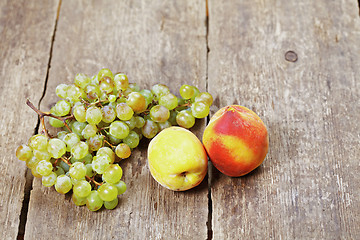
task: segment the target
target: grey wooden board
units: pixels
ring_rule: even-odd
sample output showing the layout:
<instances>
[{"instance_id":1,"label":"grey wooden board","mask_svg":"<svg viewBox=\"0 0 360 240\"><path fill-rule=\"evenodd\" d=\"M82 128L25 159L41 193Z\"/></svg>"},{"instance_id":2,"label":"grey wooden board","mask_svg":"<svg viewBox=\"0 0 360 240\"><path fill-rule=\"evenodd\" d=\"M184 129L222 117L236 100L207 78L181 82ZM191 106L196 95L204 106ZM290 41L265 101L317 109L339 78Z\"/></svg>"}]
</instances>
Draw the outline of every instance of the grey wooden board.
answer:
<instances>
[{"instance_id":1,"label":"grey wooden board","mask_svg":"<svg viewBox=\"0 0 360 240\"><path fill-rule=\"evenodd\" d=\"M360 22L357 1L309 1L276 1L246 0L242 1L209 1L209 44L208 79L209 91L215 95L215 105L212 109L212 114L220 107L231 104L239 104L248 107L258 113L268 127L270 139L270 147L268 155L263 164L251 174L238 178L232 178L225 176L214 169L212 173L212 219L213 239L360 239L360 190L359 186L360 130L360 91ZM285 53L293 50L299 58L296 62L285 61Z\"/></svg>"},{"instance_id":2,"label":"grey wooden board","mask_svg":"<svg viewBox=\"0 0 360 240\"><path fill-rule=\"evenodd\" d=\"M25 103L27 97L37 104L41 97L47 71L51 39L56 16L56 3L45 1L0 1L0 100L1 104L0 121L1 130L0 145L0 168L1 174L0 183L2 187L0 194L0 239L16 239L20 222L20 215L23 202L26 179L26 168L25 163L18 160L14 154L19 145L24 144L33 133L37 123L37 116Z\"/></svg>"},{"instance_id":3,"label":"grey wooden board","mask_svg":"<svg viewBox=\"0 0 360 240\"><path fill-rule=\"evenodd\" d=\"M64 82L70 83L78 71L93 75L103 67L127 73L130 81L148 88L157 83L167 84L174 93L184 83L194 84L204 91L206 86L206 48L205 1L172 2L136 1L67 1L63 0L61 7L57 28L46 95L41 104L42 110L48 110L58 100L54 93L56 85ZM53 237L75 239L178 239L205 239L207 235L208 202L206 181L193 190L185 192L172 192L160 186L152 179L146 164L146 143L134 152L131 158L120 163L124 170L124 180L128 186L128 191L121 197L119 206L114 210L104 210L94 213L89 211L84 207L77 207L71 201L71 196L61 196L53 188L43 188L39 179L35 179L30 201L25 239L49 239ZM205 125L205 121L200 121L194 129L199 136Z\"/></svg>"}]
</instances>

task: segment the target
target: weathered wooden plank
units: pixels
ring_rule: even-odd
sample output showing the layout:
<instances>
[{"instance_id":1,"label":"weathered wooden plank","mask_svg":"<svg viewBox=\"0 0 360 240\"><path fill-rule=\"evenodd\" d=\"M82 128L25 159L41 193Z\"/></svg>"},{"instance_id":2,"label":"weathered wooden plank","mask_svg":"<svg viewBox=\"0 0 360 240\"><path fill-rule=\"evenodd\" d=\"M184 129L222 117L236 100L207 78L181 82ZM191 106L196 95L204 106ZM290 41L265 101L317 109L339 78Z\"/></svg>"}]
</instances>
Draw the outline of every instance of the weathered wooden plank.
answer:
<instances>
[{"instance_id":1,"label":"weathered wooden plank","mask_svg":"<svg viewBox=\"0 0 360 240\"><path fill-rule=\"evenodd\" d=\"M37 104L41 96L47 70L51 40L56 14L56 2L42 1L0 1L0 90L1 111L0 116L1 135L0 140L0 164L1 174L0 183L2 187L0 194L0 239L16 239L20 222L20 216L24 194L26 165L15 158L15 150L21 144L26 143L28 138L33 134L37 123L37 117L25 103L26 98L30 98Z\"/></svg>"},{"instance_id":2,"label":"weathered wooden plank","mask_svg":"<svg viewBox=\"0 0 360 240\"><path fill-rule=\"evenodd\" d=\"M213 208L212 225L214 239L360 239L360 201L359 174L360 110L359 93L360 71L360 25L356 1L276 1L209 1L209 92L216 93L214 112L220 107L234 103L246 106L258 113L268 127L270 139L270 148L268 156L262 166L247 176L236 178L226 177L214 169L211 192ZM295 62L291 62L292 56L287 55L288 61L284 58L287 51L294 51L299 59Z\"/></svg>"},{"instance_id":3,"label":"weathered wooden plank","mask_svg":"<svg viewBox=\"0 0 360 240\"><path fill-rule=\"evenodd\" d=\"M149 87L156 83L168 84L174 92L185 82L197 85L200 89L205 90L206 66L206 48L205 1L172 2L150 1L70 1L64 0L61 7L46 94L41 107L46 111L57 99L54 93L55 86L63 82L71 82L76 73L83 72L92 75L103 67L108 67L114 71L122 71L127 73L130 80L138 83L143 87ZM50 239L53 235L59 238L80 239L192 239L196 238L205 239L207 235L208 202L206 181L194 190L186 192L172 192L161 187L151 177L146 164L146 143L137 149L130 159L121 162L124 172L124 180L128 185L128 190L120 199L120 205L114 210L105 210L95 213L89 211L84 207L76 207L71 201L70 196L62 196L53 189L42 187L39 179L35 180L29 206L28 222L26 226L26 239ZM200 122L197 127L198 131L204 127L204 122Z\"/></svg>"}]
</instances>

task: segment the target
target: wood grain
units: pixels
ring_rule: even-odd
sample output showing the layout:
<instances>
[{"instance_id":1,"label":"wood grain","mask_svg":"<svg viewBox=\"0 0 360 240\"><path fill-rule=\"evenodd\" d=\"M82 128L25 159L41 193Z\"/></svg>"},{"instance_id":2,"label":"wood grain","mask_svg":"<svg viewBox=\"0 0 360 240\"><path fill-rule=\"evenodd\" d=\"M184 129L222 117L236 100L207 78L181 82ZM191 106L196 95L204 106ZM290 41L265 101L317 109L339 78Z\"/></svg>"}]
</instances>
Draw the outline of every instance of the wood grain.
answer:
<instances>
[{"instance_id":1,"label":"wood grain","mask_svg":"<svg viewBox=\"0 0 360 240\"><path fill-rule=\"evenodd\" d=\"M268 127L270 139L270 149L267 157L262 166L249 175L238 178L226 177L214 169L211 192L213 213L212 218L213 239L360 239L360 190L359 186L360 130L360 83L360 23L356 1L288 1L284 0L276 1L209 1L209 92L215 95L215 105L212 109L212 114L220 107L231 104L238 104L246 106L258 113ZM299 59L294 62L285 60L285 54L289 51L294 51Z\"/></svg>"},{"instance_id":2,"label":"wood grain","mask_svg":"<svg viewBox=\"0 0 360 240\"><path fill-rule=\"evenodd\" d=\"M205 1L170 2L152 1L72 1L62 0L46 94L41 106L45 111L57 101L54 91L56 85L65 82L70 83L77 72L82 72L92 75L104 67L127 73L130 81L147 88L157 83L167 84L174 93L184 83L194 84L204 91L206 86L206 48ZM130 159L121 162L124 172L124 180L128 186L128 191L121 197L119 206L114 210L105 210L95 213L89 211L84 207L76 207L71 201L70 195L62 196L53 189L42 187L38 179L34 179L34 187L31 195L25 239L49 239L54 236L58 238L83 239L192 239L205 239L207 235L208 202L206 181L194 190L185 192L174 192L164 189L153 180L146 165L146 143L143 143L132 155ZM198 135L204 127L205 122L201 120L195 129Z\"/></svg>"},{"instance_id":3,"label":"wood grain","mask_svg":"<svg viewBox=\"0 0 360 240\"><path fill-rule=\"evenodd\" d=\"M1 174L0 183L1 187L0 196L0 239L16 239L20 222L20 216L24 195L24 191L26 180L26 168L25 163L18 160L15 155L16 148L23 143L27 143L28 138L32 135L37 124L37 115L24 103L28 97L37 105L41 97L47 71L51 39L56 15L56 3L47 1L0 1L0 76L0 100L1 104L0 121L1 130L0 145L0 164Z\"/></svg>"}]
</instances>

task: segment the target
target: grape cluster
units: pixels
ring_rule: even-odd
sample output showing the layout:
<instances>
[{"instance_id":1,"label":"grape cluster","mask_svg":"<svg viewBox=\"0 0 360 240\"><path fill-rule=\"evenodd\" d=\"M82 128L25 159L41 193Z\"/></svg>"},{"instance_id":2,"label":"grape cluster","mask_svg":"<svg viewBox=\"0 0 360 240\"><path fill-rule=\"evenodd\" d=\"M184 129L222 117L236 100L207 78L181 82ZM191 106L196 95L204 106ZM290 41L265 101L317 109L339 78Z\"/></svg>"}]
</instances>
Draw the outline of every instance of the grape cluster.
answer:
<instances>
[{"instance_id":1,"label":"grape cluster","mask_svg":"<svg viewBox=\"0 0 360 240\"><path fill-rule=\"evenodd\" d=\"M31 137L26 144L19 146L16 151L17 158L25 162L35 177L41 178L43 185L47 187L55 186L56 191L62 194L66 194L72 190L72 200L77 206L86 205L89 210L96 211L103 206L108 209L114 209L118 203L118 196L126 192L126 185L121 179L123 171L118 162L129 157L132 149L136 148L143 137L150 139L163 129L176 125L186 128L191 128L195 123L195 119L207 117L214 98L208 93L199 91L196 87L188 85L182 85L179 91L180 97L174 96L166 85L158 84L152 86L151 90L141 88L135 83L129 83L127 75L123 73L114 74L108 69L101 69L97 74L91 78L82 73L76 74L73 85L61 84L56 87L56 95L61 98L51 109L49 113L36 109L28 100L27 104L38 113L44 131ZM50 136L45 126L44 117L48 117L48 121L51 126L60 129L55 137Z\"/></svg>"}]
</instances>

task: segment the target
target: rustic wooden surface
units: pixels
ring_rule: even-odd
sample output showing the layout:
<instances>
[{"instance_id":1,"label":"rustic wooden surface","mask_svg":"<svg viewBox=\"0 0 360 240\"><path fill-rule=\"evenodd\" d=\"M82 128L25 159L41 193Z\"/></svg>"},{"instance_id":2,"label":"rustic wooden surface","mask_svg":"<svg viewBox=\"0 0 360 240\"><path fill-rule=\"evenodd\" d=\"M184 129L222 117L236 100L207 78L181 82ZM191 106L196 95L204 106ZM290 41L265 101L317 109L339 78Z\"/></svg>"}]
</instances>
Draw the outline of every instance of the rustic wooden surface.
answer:
<instances>
[{"instance_id":1,"label":"rustic wooden surface","mask_svg":"<svg viewBox=\"0 0 360 240\"><path fill-rule=\"evenodd\" d=\"M1 157L0 164L2 190L0 194L0 239L122 239L360 239L360 190L359 186L360 100L360 20L357 0L324 1L249 0L237 1L181 1L69 1L12 1L0 0L0 96L2 107L0 118L2 129L0 148ZM59 83L70 83L78 71L93 75L103 67L127 73L130 80L148 88L155 83L165 83L175 92L184 83L196 85L203 91L209 91L215 98L211 113L228 104L241 104L257 112L268 127L270 142L269 154L263 164L251 174L238 178L228 178L210 166L209 179L194 189L183 193L172 192L161 187L153 180L146 165L146 142L142 143L129 159L121 163L128 190L120 199L120 205L114 210L105 210L95 213L74 205L68 195L62 196L53 189L41 186L40 179L31 179L24 163L17 160L14 153L17 146L25 142L36 131L38 122L36 116L25 104L26 97L46 111L57 101L54 90ZM200 139L206 122L201 120L193 129Z\"/></svg>"}]
</instances>

